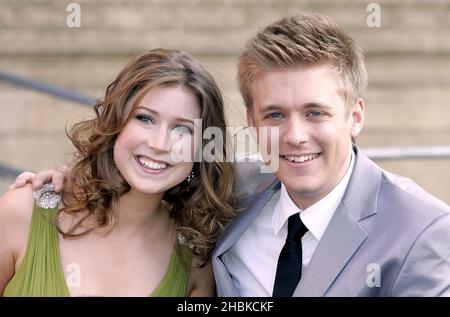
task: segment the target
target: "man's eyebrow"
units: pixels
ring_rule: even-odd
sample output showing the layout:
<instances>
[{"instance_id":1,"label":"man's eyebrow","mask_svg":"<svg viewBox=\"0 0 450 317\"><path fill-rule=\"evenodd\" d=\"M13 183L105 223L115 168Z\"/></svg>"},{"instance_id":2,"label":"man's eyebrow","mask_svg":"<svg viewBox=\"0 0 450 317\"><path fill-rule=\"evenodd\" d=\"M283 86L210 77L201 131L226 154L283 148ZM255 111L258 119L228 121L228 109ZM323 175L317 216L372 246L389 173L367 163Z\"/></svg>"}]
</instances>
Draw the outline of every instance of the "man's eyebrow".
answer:
<instances>
[{"instance_id":1,"label":"man's eyebrow","mask_svg":"<svg viewBox=\"0 0 450 317\"><path fill-rule=\"evenodd\" d=\"M260 109L259 113L263 113L271 111L280 110L282 109L282 107L278 105L267 105L269 106L264 106Z\"/></svg>"},{"instance_id":2,"label":"man's eyebrow","mask_svg":"<svg viewBox=\"0 0 450 317\"><path fill-rule=\"evenodd\" d=\"M332 107L326 104L318 102L309 102L301 106L306 109L314 108L318 108L328 110L332 109Z\"/></svg>"},{"instance_id":3,"label":"man's eyebrow","mask_svg":"<svg viewBox=\"0 0 450 317\"><path fill-rule=\"evenodd\" d=\"M308 102L299 106L299 107L307 110L313 108L318 108L326 110L328 110L332 109L332 107L326 104L318 102ZM279 105L274 104L272 105L263 106L260 110L259 113L265 113L271 111L279 111L284 109L283 107Z\"/></svg>"},{"instance_id":4,"label":"man's eyebrow","mask_svg":"<svg viewBox=\"0 0 450 317\"><path fill-rule=\"evenodd\" d=\"M159 116L159 113L156 111L152 109L148 108L144 106L140 106L136 108L139 109L141 109L146 111L154 115ZM194 121L192 120L180 117L176 117L178 118L174 118L174 121L181 122L186 122L191 124L194 125Z\"/></svg>"}]
</instances>

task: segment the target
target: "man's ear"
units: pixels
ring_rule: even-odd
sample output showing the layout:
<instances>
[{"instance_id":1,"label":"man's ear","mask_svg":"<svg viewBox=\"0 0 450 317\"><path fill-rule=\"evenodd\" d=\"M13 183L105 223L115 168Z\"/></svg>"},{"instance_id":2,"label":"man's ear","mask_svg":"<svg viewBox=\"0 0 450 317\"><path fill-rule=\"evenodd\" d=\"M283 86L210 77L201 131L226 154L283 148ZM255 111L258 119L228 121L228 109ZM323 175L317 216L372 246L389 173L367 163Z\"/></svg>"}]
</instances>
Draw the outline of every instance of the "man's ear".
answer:
<instances>
[{"instance_id":1,"label":"man's ear","mask_svg":"<svg viewBox=\"0 0 450 317\"><path fill-rule=\"evenodd\" d=\"M248 127L253 127L255 126L253 116L253 111L251 109L247 109L246 116L247 123Z\"/></svg>"},{"instance_id":2,"label":"man's ear","mask_svg":"<svg viewBox=\"0 0 450 317\"><path fill-rule=\"evenodd\" d=\"M363 127L364 123L364 112L365 106L364 102L362 98L359 98L357 102L353 105L350 115L351 124L351 128L350 132L352 137L354 138L359 135L359 134Z\"/></svg>"}]
</instances>

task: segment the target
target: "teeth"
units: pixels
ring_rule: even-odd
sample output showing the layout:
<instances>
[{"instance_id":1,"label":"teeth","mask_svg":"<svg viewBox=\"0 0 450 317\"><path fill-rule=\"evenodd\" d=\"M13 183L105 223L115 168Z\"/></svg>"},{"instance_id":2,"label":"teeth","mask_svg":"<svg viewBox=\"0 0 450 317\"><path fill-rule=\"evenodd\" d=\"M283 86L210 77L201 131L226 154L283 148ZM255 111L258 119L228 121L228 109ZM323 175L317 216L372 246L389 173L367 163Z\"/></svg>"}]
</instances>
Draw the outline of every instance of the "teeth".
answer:
<instances>
[{"instance_id":1,"label":"teeth","mask_svg":"<svg viewBox=\"0 0 450 317\"><path fill-rule=\"evenodd\" d=\"M155 162L147 158L141 157L138 158L140 164L145 167L152 169L156 169L161 170L166 168L168 164L164 163Z\"/></svg>"},{"instance_id":2,"label":"teeth","mask_svg":"<svg viewBox=\"0 0 450 317\"><path fill-rule=\"evenodd\" d=\"M311 160L315 159L318 155L319 154L308 154L310 155L296 156L284 156L286 159L292 162L300 163Z\"/></svg>"}]
</instances>

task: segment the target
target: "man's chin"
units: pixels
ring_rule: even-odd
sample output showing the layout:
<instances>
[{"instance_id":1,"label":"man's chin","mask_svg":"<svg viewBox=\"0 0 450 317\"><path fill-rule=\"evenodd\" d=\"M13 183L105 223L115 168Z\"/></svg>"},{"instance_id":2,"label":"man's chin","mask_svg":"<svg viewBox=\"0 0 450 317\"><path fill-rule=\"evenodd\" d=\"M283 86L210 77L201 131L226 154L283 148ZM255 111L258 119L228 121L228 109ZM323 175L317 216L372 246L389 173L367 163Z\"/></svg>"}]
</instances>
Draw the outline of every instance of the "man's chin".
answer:
<instances>
[{"instance_id":1,"label":"man's chin","mask_svg":"<svg viewBox=\"0 0 450 317\"><path fill-rule=\"evenodd\" d=\"M318 176L308 175L296 175L295 171L290 171L281 167L278 171L273 174L286 186L296 190L296 191L300 191L312 189L315 187L314 183L316 183Z\"/></svg>"},{"instance_id":2,"label":"man's chin","mask_svg":"<svg viewBox=\"0 0 450 317\"><path fill-rule=\"evenodd\" d=\"M318 186L317 184L318 176L305 175L299 176L292 173L285 173L279 174L274 175L284 184L286 188L292 191L299 193L305 193L306 196L309 193L314 193Z\"/></svg>"}]
</instances>

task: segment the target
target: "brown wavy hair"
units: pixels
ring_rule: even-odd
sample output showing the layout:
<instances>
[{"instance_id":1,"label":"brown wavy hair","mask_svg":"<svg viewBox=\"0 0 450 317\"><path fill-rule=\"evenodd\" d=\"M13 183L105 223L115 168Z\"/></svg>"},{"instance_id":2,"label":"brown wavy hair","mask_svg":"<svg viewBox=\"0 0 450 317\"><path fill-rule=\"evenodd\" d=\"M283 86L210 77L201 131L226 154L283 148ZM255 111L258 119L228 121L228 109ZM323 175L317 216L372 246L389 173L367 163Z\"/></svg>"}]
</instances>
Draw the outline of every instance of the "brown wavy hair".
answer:
<instances>
[{"instance_id":1,"label":"brown wavy hair","mask_svg":"<svg viewBox=\"0 0 450 317\"><path fill-rule=\"evenodd\" d=\"M113 82L107 88L104 98L98 101L94 107L96 119L79 122L67 134L76 149L75 157L67 176L67 181L62 196L63 208L59 211L72 215L80 215L68 230L62 231L60 217L56 217L58 230L66 237L81 236L96 228L105 228L112 230L118 219L118 206L119 198L130 190L130 186L116 169L113 160L113 147L118 136L132 116L138 104L149 90L156 86L183 86L190 90L197 98L201 108L202 132L209 127L218 127L226 136L226 126L222 96L216 82L194 57L182 51L159 49L154 49L143 54L128 63ZM218 237L235 215L233 190L234 182L234 165L227 160L226 144L223 144L224 159L220 162L215 161L211 162L202 161L194 163L193 171L195 176L190 182L184 181L166 192L163 198L170 216L177 224L177 231L182 234L193 253L204 263L210 260L211 254ZM206 142L202 139L202 150Z\"/></svg>"}]
</instances>

